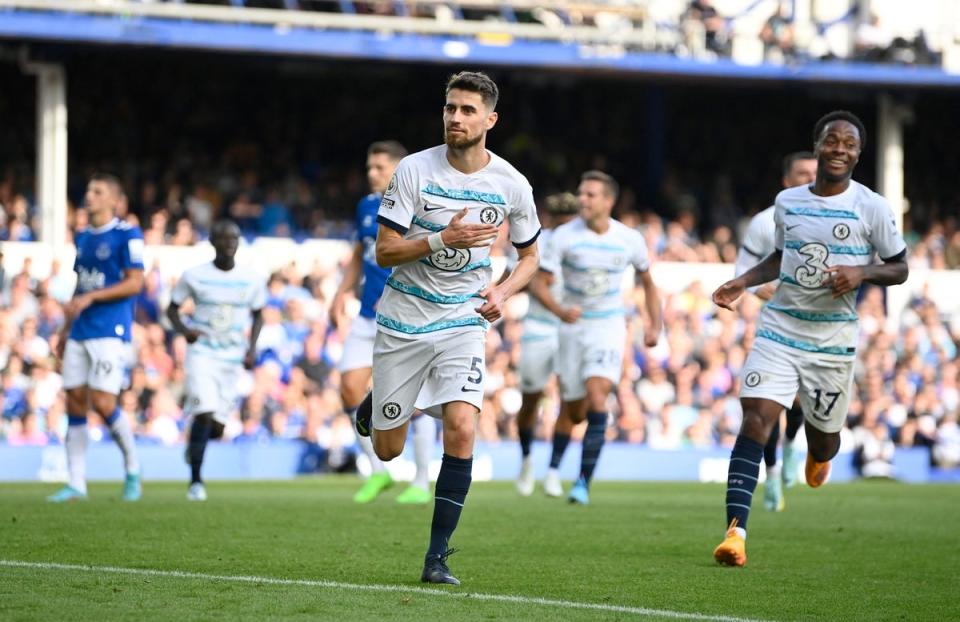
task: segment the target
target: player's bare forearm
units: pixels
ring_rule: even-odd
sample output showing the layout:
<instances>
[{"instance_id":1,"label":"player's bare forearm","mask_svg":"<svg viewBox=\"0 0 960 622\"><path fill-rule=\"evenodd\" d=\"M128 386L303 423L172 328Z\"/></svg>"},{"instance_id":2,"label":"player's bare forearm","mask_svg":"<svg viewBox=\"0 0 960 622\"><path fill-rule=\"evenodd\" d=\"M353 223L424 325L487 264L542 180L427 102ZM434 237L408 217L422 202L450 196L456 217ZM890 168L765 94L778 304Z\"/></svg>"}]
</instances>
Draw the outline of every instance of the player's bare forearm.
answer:
<instances>
[{"instance_id":1,"label":"player's bare forearm","mask_svg":"<svg viewBox=\"0 0 960 622\"><path fill-rule=\"evenodd\" d=\"M91 291L84 294L90 297L91 302L108 302L128 298L137 295L143 289L144 281L144 270L134 269L126 272L123 280L111 286Z\"/></svg>"},{"instance_id":2,"label":"player's bare forearm","mask_svg":"<svg viewBox=\"0 0 960 622\"><path fill-rule=\"evenodd\" d=\"M252 352L256 350L256 346L263 324L262 309L258 309L251 312L252 318L252 322L249 341L248 350Z\"/></svg>"},{"instance_id":3,"label":"player's bare forearm","mask_svg":"<svg viewBox=\"0 0 960 622\"><path fill-rule=\"evenodd\" d=\"M398 232L380 224L376 245L376 261L381 267L388 268L412 262L425 257L432 252L426 238L412 240L404 239Z\"/></svg>"},{"instance_id":4,"label":"player's bare forearm","mask_svg":"<svg viewBox=\"0 0 960 622\"><path fill-rule=\"evenodd\" d=\"M343 277L336 293L338 297L355 289L358 282L362 267L363 253L363 247L359 242L354 246L354 251L349 262L344 270Z\"/></svg>"},{"instance_id":5,"label":"player's bare forearm","mask_svg":"<svg viewBox=\"0 0 960 622\"><path fill-rule=\"evenodd\" d=\"M532 278L529 285L529 291L531 295L553 314L559 316L563 313L563 308L557 300L552 295L550 289L554 277L551 273L544 270L539 270Z\"/></svg>"},{"instance_id":6,"label":"player's bare forearm","mask_svg":"<svg viewBox=\"0 0 960 622\"><path fill-rule=\"evenodd\" d=\"M739 277L743 282L745 288L759 286L779 278L782 255L782 251L776 249L775 251L762 260L762 261Z\"/></svg>"},{"instance_id":7,"label":"player's bare forearm","mask_svg":"<svg viewBox=\"0 0 960 622\"><path fill-rule=\"evenodd\" d=\"M645 304L650 322L650 339L647 341L648 345L656 343L662 330L662 309L658 290L649 271L640 272L640 278L644 289L645 297Z\"/></svg>"},{"instance_id":8,"label":"player's bare forearm","mask_svg":"<svg viewBox=\"0 0 960 622\"><path fill-rule=\"evenodd\" d=\"M166 310L166 316L170 322L175 331L176 332L182 335L187 335L189 329L182 320L179 311L180 305L171 302Z\"/></svg>"},{"instance_id":9,"label":"player's bare forearm","mask_svg":"<svg viewBox=\"0 0 960 622\"><path fill-rule=\"evenodd\" d=\"M909 272L908 264L905 261L901 260L875 265L864 266L864 281L874 284L885 286L902 284L907 280Z\"/></svg>"},{"instance_id":10,"label":"player's bare forearm","mask_svg":"<svg viewBox=\"0 0 960 622\"><path fill-rule=\"evenodd\" d=\"M507 278L497 285L504 293L504 297L508 298L524 288L529 284L539 268L539 255L537 242L518 250L518 262Z\"/></svg>"}]
</instances>

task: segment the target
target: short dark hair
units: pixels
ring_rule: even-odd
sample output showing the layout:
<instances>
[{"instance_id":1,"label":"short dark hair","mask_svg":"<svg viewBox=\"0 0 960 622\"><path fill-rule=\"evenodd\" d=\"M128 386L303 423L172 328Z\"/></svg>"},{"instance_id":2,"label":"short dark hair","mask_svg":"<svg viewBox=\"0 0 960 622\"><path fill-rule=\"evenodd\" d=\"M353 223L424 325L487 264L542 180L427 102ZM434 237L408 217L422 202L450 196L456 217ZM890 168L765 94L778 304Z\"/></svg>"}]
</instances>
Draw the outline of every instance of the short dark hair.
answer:
<instances>
[{"instance_id":1,"label":"short dark hair","mask_svg":"<svg viewBox=\"0 0 960 622\"><path fill-rule=\"evenodd\" d=\"M376 154L385 154L394 161L398 161L409 154L407 150L400 142L393 140L376 141L370 145L367 152L368 156Z\"/></svg>"},{"instance_id":2,"label":"short dark hair","mask_svg":"<svg viewBox=\"0 0 960 622\"><path fill-rule=\"evenodd\" d=\"M839 120L849 122L857 128L860 138L860 147L861 151L866 148L867 140L867 135L865 127L861 121L854 113L844 110L836 110L826 114L819 119L815 125L813 133L813 141L815 145L818 142L824 129L829 123Z\"/></svg>"},{"instance_id":3,"label":"short dark hair","mask_svg":"<svg viewBox=\"0 0 960 622\"><path fill-rule=\"evenodd\" d=\"M453 89L459 89L479 93L483 102L491 111L495 109L499 98L499 90L495 82L483 72L474 72L464 71L453 75L449 78L446 87L445 93L449 93Z\"/></svg>"},{"instance_id":4,"label":"short dark hair","mask_svg":"<svg viewBox=\"0 0 960 622\"><path fill-rule=\"evenodd\" d=\"M581 179L581 183L585 181L598 181L603 184L606 194L616 200L619 193L619 185L615 179L607 173L597 170L591 170L582 174Z\"/></svg>"},{"instance_id":5,"label":"short dark hair","mask_svg":"<svg viewBox=\"0 0 960 622\"><path fill-rule=\"evenodd\" d=\"M816 156L810 151L797 151L786 155L783 159L782 164L782 173L784 177L791 172L794 162L801 160L815 160Z\"/></svg>"},{"instance_id":6,"label":"short dark hair","mask_svg":"<svg viewBox=\"0 0 960 622\"><path fill-rule=\"evenodd\" d=\"M103 182L111 186L115 193L119 196L125 196L125 194L120 178L113 174L104 172L95 172L90 177L90 181L94 181Z\"/></svg>"},{"instance_id":7,"label":"short dark hair","mask_svg":"<svg viewBox=\"0 0 960 622\"><path fill-rule=\"evenodd\" d=\"M579 203L576 196L569 192L563 192L548 195L545 201L547 212L551 214L560 215L576 214L579 210Z\"/></svg>"},{"instance_id":8,"label":"short dark hair","mask_svg":"<svg viewBox=\"0 0 960 622\"><path fill-rule=\"evenodd\" d=\"M241 232L239 227L232 219L219 219L213 223L210 230L210 236L211 238L222 233L224 233L230 230L239 236Z\"/></svg>"}]
</instances>

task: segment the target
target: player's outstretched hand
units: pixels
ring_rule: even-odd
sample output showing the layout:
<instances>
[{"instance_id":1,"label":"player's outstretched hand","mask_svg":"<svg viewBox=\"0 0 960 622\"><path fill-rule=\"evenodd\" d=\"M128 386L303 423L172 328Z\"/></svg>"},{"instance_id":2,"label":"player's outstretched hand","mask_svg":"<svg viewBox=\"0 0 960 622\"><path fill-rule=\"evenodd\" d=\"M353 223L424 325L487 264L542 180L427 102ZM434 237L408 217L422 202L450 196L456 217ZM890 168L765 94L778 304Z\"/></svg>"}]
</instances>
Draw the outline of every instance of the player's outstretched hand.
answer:
<instances>
[{"instance_id":1,"label":"player's outstretched hand","mask_svg":"<svg viewBox=\"0 0 960 622\"><path fill-rule=\"evenodd\" d=\"M202 334L201 332L195 329L190 328L184 332L184 336L186 340L190 345L196 342Z\"/></svg>"},{"instance_id":2,"label":"player's outstretched hand","mask_svg":"<svg viewBox=\"0 0 960 622\"><path fill-rule=\"evenodd\" d=\"M712 296L713 302L718 306L732 311L734 303L738 300L745 290L742 279L736 278L725 283L715 290Z\"/></svg>"},{"instance_id":3,"label":"player's outstretched hand","mask_svg":"<svg viewBox=\"0 0 960 622\"><path fill-rule=\"evenodd\" d=\"M476 312L482 316L485 320L492 322L499 320L502 316L503 305L506 299L503 293L496 286L489 286L477 295L485 299L485 303L476 309Z\"/></svg>"},{"instance_id":4,"label":"player's outstretched hand","mask_svg":"<svg viewBox=\"0 0 960 622\"><path fill-rule=\"evenodd\" d=\"M468 214L468 209L464 208L452 218L447 228L443 230L441 236L445 246L453 248L465 249L475 247L482 247L491 245L497 237L499 230L497 226L490 224L471 224L463 223L463 218Z\"/></svg>"},{"instance_id":5,"label":"player's outstretched hand","mask_svg":"<svg viewBox=\"0 0 960 622\"><path fill-rule=\"evenodd\" d=\"M644 336L644 342L646 347L651 348L655 347L659 341L659 333L645 327Z\"/></svg>"},{"instance_id":6,"label":"player's outstretched hand","mask_svg":"<svg viewBox=\"0 0 960 622\"><path fill-rule=\"evenodd\" d=\"M843 295L859 288L863 281L864 272L861 266L833 266L827 268L825 271L831 279L825 283L831 284L833 292L833 297L837 298Z\"/></svg>"},{"instance_id":7,"label":"player's outstretched hand","mask_svg":"<svg viewBox=\"0 0 960 622\"><path fill-rule=\"evenodd\" d=\"M64 312L68 319L72 321L78 317L82 311L89 307L92 303L92 298L86 294L82 294L74 297L64 305Z\"/></svg>"}]
</instances>

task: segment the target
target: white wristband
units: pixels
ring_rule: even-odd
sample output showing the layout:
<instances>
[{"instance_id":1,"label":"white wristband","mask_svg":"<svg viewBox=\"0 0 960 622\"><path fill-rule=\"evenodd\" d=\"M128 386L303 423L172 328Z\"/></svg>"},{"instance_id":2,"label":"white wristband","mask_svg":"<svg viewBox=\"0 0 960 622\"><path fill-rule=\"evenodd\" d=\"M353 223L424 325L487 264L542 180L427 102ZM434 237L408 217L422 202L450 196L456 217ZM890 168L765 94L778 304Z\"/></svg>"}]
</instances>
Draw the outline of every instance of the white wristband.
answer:
<instances>
[{"instance_id":1,"label":"white wristband","mask_svg":"<svg viewBox=\"0 0 960 622\"><path fill-rule=\"evenodd\" d=\"M428 244L431 251L434 252L441 250L446 247L443 241L441 232L431 233L427 238Z\"/></svg>"}]
</instances>

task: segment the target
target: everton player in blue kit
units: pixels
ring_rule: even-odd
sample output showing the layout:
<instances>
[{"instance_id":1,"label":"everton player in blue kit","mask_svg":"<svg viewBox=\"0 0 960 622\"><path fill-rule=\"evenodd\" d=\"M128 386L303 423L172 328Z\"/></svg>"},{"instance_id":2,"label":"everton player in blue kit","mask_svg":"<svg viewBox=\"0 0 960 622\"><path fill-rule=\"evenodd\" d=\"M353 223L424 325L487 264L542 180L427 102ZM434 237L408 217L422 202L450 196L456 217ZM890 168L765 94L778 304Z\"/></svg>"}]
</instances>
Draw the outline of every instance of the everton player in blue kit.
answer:
<instances>
[{"instance_id":1,"label":"everton player in blue kit","mask_svg":"<svg viewBox=\"0 0 960 622\"><path fill-rule=\"evenodd\" d=\"M377 215L383 194L400 160L407 155L406 149L397 141L378 141L368 148L366 166L368 181L371 192L357 204L357 238L353 256L346 268L340 285L331 305L331 322L335 325L344 317L347 294L354 292L361 278L363 282L359 315L353 320L350 334L344 345L344 352L339 366L341 374L341 398L345 410L353 419L357 407L368 392L372 373L376 309L391 271L376 264L375 247L378 228ZM397 502L404 504L426 504L432 501L429 486L428 466L434 450L436 426L430 417L418 415L412 421L416 474L411 486L397 497ZM353 497L356 503L368 503L374 500L380 493L393 485L392 477L374 451L370 438L358 436L358 443L371 464L371 475Z\"/></svg>"},{"instance_id":2,"label":"everton player in blue kit","mask_svg":"<svg viewBox=\"0 0 960 622\"><path fill-rule=\"evenodd\" d=\"M57 353L62 362L63 385L67 395L68 428L65 441L69 479L68 484L48 499L51 503L86 499L85 457L87 445L87 413L92 409L106 421L112 436L123 453L126 475L122 496L125 501L137 501L141 495L140 469L129 423L117 406L117 396L121 390L128 361L135 297L143 288L143 236L140 229L119 220L114 213L124 195L118 179L112 175L96 174L88 182L85 201L91 227L76 234L76 258L74 268L78 276L74 297L65 305L66 323L60 336Z\"/></svg>"}]
</instances>

